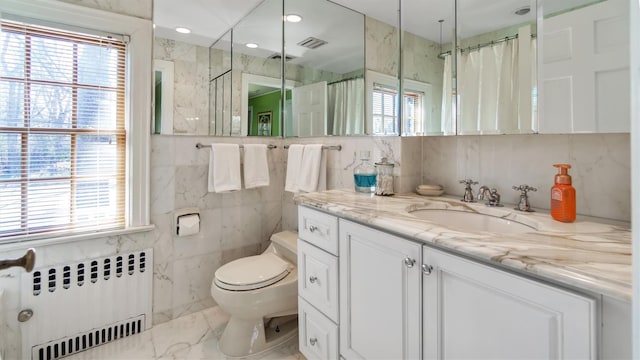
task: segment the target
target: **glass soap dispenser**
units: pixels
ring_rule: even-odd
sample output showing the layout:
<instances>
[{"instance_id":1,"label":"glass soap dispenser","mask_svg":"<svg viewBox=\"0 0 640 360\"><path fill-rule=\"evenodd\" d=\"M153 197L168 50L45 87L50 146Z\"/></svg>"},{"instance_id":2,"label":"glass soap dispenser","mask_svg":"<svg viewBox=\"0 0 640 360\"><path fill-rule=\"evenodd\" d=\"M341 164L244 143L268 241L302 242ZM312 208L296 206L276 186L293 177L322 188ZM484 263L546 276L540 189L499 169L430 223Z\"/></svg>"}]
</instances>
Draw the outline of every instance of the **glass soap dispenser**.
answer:
<instances>
[{"instance_id":1,"label":"glass soap dispenser","mask_svg":"<svg viewBox=\"0 0 640 360\"><path fill-rule=\"evenodd\" d=\"M355 191L365 193L374 193L376 184L376 169L370 162L370 151L360 151L360 155L361 163L354 168L354 175Z\"/></svg>"}]
</instances>

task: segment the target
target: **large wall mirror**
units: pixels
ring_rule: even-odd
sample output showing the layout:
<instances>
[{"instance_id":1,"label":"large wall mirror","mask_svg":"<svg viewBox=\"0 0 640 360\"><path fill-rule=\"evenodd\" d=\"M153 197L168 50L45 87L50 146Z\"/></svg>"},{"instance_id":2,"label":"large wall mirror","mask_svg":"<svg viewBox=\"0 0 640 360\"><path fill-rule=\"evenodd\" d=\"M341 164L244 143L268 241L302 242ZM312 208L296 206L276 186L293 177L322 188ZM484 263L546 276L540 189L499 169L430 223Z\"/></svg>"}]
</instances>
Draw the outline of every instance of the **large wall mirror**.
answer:
<instances>
[{"instance_id":1,"label":"large wall mirror","mask_svg":"<svg viewBox=\"0 0 640 360\"><path fill-rule=\"evenodd\" d=\"M220 39L186 43L164 37L163 33L156 31L154 50L159 75L166 74L172 62L174 70L172 125L155 122L156 133L229 136L434 135L629 132L629 94L625 90L629 81L628 44L629 40L628 3L618 0L570 0L556 1L524 0L408 0L386 1L360 0L264 0ZM156 87L165 100L170 90L159 81ZM155 107L163 115L170 111L163 107Z\"/></svg>"}]
</instances>

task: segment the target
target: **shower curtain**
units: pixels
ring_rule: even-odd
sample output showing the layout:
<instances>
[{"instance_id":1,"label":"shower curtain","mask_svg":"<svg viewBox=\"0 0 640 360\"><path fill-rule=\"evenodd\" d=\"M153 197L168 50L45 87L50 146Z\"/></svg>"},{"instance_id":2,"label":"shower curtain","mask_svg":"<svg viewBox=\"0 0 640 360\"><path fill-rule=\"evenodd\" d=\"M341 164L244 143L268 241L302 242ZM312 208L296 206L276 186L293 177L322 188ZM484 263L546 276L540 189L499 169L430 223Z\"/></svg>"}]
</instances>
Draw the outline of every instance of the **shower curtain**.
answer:
<instances>
[{"instance_id":1,"label":"shower curtain","mask_svg":"<svg viewBox=\"0 0 640 360\"><path fill-rule=\"evenodd\" d=\"M327 113L328 127L332 135L351 135L364 134L365 129L364 112L364 78L346 80L328 85L327 93L328 103L328 115Z\"/></svg>"},{"instance_id":2,"label":"shower curtain","mask_svg":"<svg viewBox=\"0 0 640 360\"><path fill-rule=\"evenodd\" d=\"M493 134L518 132L522 122L519 117L526 114L520 111L520 104L523 99L530 99L531 95L521 96L520 91L528 91L529 95L532 89L523 90L520 81L520 66L518 38L475 49L458 52L457 93L458 110L457 119L457 134ZM450 56L446 56L445 61L445 78L443 94L451 94L451 71ZM451 105L451 99L443 96L443 124L447 121L452 122L454 110ZM532 62L526 62L535 64L535 41L530 40ZM527 71L531 73L535 76L535 71Z\"/></svg>"}]
</instances>

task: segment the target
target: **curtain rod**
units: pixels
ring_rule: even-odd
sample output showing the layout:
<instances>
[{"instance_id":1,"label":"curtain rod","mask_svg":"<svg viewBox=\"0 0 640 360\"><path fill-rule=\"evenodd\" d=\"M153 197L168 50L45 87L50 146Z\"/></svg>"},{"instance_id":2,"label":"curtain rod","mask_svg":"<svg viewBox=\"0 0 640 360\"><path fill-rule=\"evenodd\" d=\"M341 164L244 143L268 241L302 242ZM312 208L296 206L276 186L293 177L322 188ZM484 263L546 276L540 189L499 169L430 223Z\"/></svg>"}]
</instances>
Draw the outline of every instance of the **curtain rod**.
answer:
<instances>
[{"instance_id":1,"label":"curtain rod","mask_svg":"<svg viewBox=\"0 0 640 360\"><path fill-rule=\"evenodd\" d=\"M335 150L340 151L342 150L342 146L340 145L323 145L322 148L324 150ZM286 145L285 144L284 149L289 149L290 145Z\"/></svg>"},{"instance_id":2,"label":"curtain rod","mask_svg":"<svg viewBox=\"0 0 640 360\"><path fill-rule=\"evenodd\" d=\"M330 85L343 82L352 81L350 80L364 79L364 76L353 76L355 77L344 78L346 79L337 80L332 82L328 82L327 85Z\"/></svg>"},{"instance_id":3,"label":"curtain rod","mask_svg":"<svg viewBox=\"0 0 640 360\"><path fill-rule=\"evenodd\" d=\"M198 149L206 148L210 148L213 146L209 145L203 145L203 144L199 142L194 146ZM267 146L268 149L273 149L277 148L277 145L269 144ZM244 147L241 143L239 146L240 148L244 148Z\"/></svg>"},{"instance_id":4,"label":"curtain rod","mask_svg":"<svg viewBox=\"0 0 640 360\"><path fill-rule=\"evenodd\" d=\"M513 40L518 38L518 34L514 34L516 35L507 36L503 38L484 43L481 43L463 48L460 49L461 53L468 51L477 50L481 48L494 45L503 42ZM443 59L445 55L451 55L451 50L438 54L438 58ZM531 34L531 38L535 38L536 36L535 34Z\"/></svg>"}]
</instances>

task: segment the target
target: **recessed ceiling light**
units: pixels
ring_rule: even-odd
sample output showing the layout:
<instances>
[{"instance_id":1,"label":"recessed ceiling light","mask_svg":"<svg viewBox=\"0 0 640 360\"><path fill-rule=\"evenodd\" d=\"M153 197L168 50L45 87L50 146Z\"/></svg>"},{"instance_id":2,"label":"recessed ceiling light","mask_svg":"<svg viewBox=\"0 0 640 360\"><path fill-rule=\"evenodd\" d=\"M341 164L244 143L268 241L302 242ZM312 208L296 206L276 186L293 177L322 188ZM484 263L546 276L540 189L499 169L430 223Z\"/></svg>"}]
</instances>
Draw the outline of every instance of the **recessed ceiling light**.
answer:
<instances>
[{"instance_id":1,"label":"recessed ceiling light","mask_svg":"<svg viewBox=\"0 0 640 360\"><path fill-rule=\"evenodd\" d=\"M295 23L302 21L302 17L300 15L294 14L289 14L285 16L285 20L288 22Z\"/></svg>"},{"instance_id":2,"label":"recessed ceiling light","mask_svg":"<svg viewBox=\"0 0 640 360\"><path fill-rule=\"evenodd\" d=\"M175 30L176 32L184 34L188 34L192 31L190 29L183 27L176 27Z\"/></svg>"},{"instance_id":3,"label":"recessed ceiling light","mask_svg":"<svg viewBox=\"0 0 640 360\"><path fill-rule=\"evenodd\" d=\"M514 11L514 14L519 15L525 15L529 13L530 12L530 8L529 6L526 6L519 8Z\"/></svg>"},{"instance_id":4,"label":"recessed ceiling light","mask_svg":"<svg viewBox=\"0 0 640 360\"><path fill-rule=\"evenodd\" d=\"M258 48L258 44L254 43L248 43L244 45L247 47L250 48L254 49L252 48Z\"/></svg>"}]
</instances>

